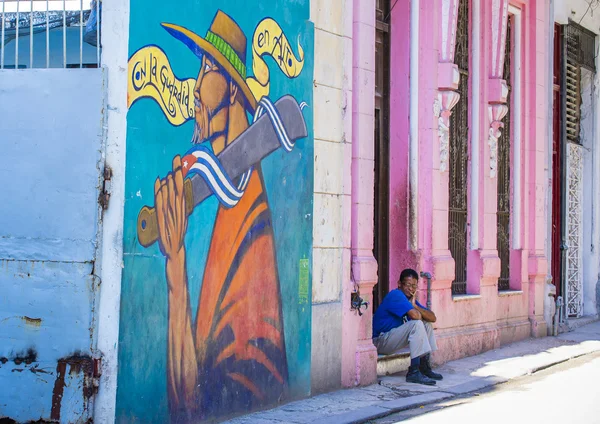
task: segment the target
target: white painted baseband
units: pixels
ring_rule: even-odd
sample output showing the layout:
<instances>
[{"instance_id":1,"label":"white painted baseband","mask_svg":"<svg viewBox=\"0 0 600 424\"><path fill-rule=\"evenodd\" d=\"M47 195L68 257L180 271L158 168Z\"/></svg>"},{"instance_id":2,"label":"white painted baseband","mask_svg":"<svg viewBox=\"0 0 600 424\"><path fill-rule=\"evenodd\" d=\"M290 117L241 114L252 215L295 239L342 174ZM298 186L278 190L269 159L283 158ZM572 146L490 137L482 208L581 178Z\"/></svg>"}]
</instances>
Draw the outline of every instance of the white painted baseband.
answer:
<instances>
[{"instance_id":1,"label":"white painted baseband","mask_svg":"<svg viewBox=\"0 0 600 424\"><path fill-rule=\"evenodd\" d=\"M98 339L97 348L102 357L102 373L99 390L94 403L94 423L114 424L116 402L121 281L123 258L123 240L125 168L127 100L128 39L129 31L129 2L104 1L102 11L102 64L108 76L106 119L106 150L105 163L112 168L113 174L110 187L111 195L109 206L103 217L102 240L100 263L100 275L101 281L97 314L98 324Z\"/></svg>"}]
</instances>

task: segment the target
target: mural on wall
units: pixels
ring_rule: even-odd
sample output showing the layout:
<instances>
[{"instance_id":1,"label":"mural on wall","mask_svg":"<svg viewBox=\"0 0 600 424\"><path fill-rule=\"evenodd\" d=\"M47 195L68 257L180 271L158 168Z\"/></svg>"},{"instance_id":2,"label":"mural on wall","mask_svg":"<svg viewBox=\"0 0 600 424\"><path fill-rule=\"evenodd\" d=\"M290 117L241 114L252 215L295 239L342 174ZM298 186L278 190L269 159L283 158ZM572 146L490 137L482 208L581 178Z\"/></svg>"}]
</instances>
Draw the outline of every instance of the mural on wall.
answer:
<instances>
[{"instance_id":1,"label":"mural on wall","mask_svg":"<svg viewBox=\"0 0 600 424\"><path fill-rule=\"evenodd\" d=\"M184 1L175 14L159 7L148 16L147 2L132 1L131 10L128 106L124 264L121 305L117 421L164 422L185 422L229 416L310 394L310 274L312 231L313 144L312 139L312 26L308 21L308 1L266 2L250 10L244 2L226 1L227 9ZM195 78L178 77L192 71Z\"/></svg>"}]
</instances>

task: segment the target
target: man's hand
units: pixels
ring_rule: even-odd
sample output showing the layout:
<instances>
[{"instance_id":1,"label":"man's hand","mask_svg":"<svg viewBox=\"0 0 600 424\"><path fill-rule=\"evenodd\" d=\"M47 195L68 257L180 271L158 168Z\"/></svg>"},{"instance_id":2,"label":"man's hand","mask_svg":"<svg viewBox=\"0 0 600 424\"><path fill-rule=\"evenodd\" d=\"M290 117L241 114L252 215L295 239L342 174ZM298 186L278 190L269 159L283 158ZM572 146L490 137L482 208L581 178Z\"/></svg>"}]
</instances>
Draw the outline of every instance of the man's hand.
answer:
<instances>
[{"instance_id":1,"label":"man's hand","mask_svg":"<svg viewBox=\"0 0 600 424\"><path fill-rule=\"evenodd\" d=\"M185 206L185 200L183 178L180 155L173 158L173 171L168 173L167 177L161 180L157 178L155 185L155 201L159 234L159 244L161 252L165 255L168 260L180 257L184 246L184 239L187 229L187 218Z\"/></svg>"},{"instance_id":2,"label":"man's hand","mask_svg":"<svg viewBox=\"0 0 600 424\"><path fill-rule=\"evenodd\" d=\"M415 309L420 313L421 317L422 320L428 322L435 322L437 318L433 312L424 308L421 308L416 302L416 292L411 298L410 300Z\"/></svg>"}]
</instances>

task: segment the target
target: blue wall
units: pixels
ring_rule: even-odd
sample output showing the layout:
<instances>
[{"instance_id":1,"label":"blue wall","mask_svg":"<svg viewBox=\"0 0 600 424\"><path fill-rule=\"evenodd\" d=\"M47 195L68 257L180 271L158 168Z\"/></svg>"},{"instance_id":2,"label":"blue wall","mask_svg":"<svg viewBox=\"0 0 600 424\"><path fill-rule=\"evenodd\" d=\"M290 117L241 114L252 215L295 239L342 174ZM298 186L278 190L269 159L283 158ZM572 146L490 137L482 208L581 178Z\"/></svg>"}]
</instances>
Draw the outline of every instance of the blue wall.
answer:
<instances>
[{"instance_id":1,"label":"blue wall","mask_svg":"<svg viewBox=\"0 0 600 424\"><path fill-rule=\"evenodd\" d=\"M20 421L59 418L66 422L85 421L92 411L87 410L90 394L92 357L95 340L93 313L97 285L92 274L94 268L98 214L99 163L102 144L103 77L100 69L54 70L0 71L0 144L3 150L0 159L0 198L4 204L0 221L0 362L0 416Z\"/></svg>"}]
</instances>

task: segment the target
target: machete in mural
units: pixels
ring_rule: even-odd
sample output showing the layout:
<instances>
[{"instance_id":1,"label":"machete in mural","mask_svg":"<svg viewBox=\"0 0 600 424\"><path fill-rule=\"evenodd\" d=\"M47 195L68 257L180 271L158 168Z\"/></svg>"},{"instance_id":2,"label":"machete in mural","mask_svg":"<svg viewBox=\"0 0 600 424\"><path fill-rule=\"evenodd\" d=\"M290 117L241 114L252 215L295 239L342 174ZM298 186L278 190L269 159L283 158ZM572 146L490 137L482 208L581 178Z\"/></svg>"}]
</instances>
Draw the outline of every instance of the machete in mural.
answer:
<instances>
[{"instance_id":1,"label":"machete in mural","mask_svg":"<svg viewBox=\"0 0 600 424\"><path fill-rule=\"evenodd\" d=\"M162 23L163 28L171 35L185 44L201 62L197 79L180 79L175 76L165 52L157 45L148 45L135 52L129 60L128 104L130 108L138 99L149 98L157 102L170 124L178 126L190 120L195 120L191 150L172 159L172 168L165 177L157 178L154 185L155 207L142 207L137 222L138 242L146 248L157 242L164 257L168 299L167 384L170 414L173 421L179 422L243 411L276 402L285 396L288 383L288 364L284 339L281 294L270 209L261 168L261 160L280 148L291 152L296 141L309 135L302 112L305 105L286 94L273 103L269 98L269 68L264 59L270 57L287 78L295 78L301 73L304 62L303 51L298 41L298 58L293 52L280 26L273 19L264 18L256 27L252 42L252 77L247 77L246 60L247 40L242 30L230 16L218 10L204 38L176 24ZM195 265L187 259L185 239L189 218L195 207L214 194L220 203L214 224L201 287L196 318L191 314L188 284L188 268Z\"/></svg>"}]
</instances>

